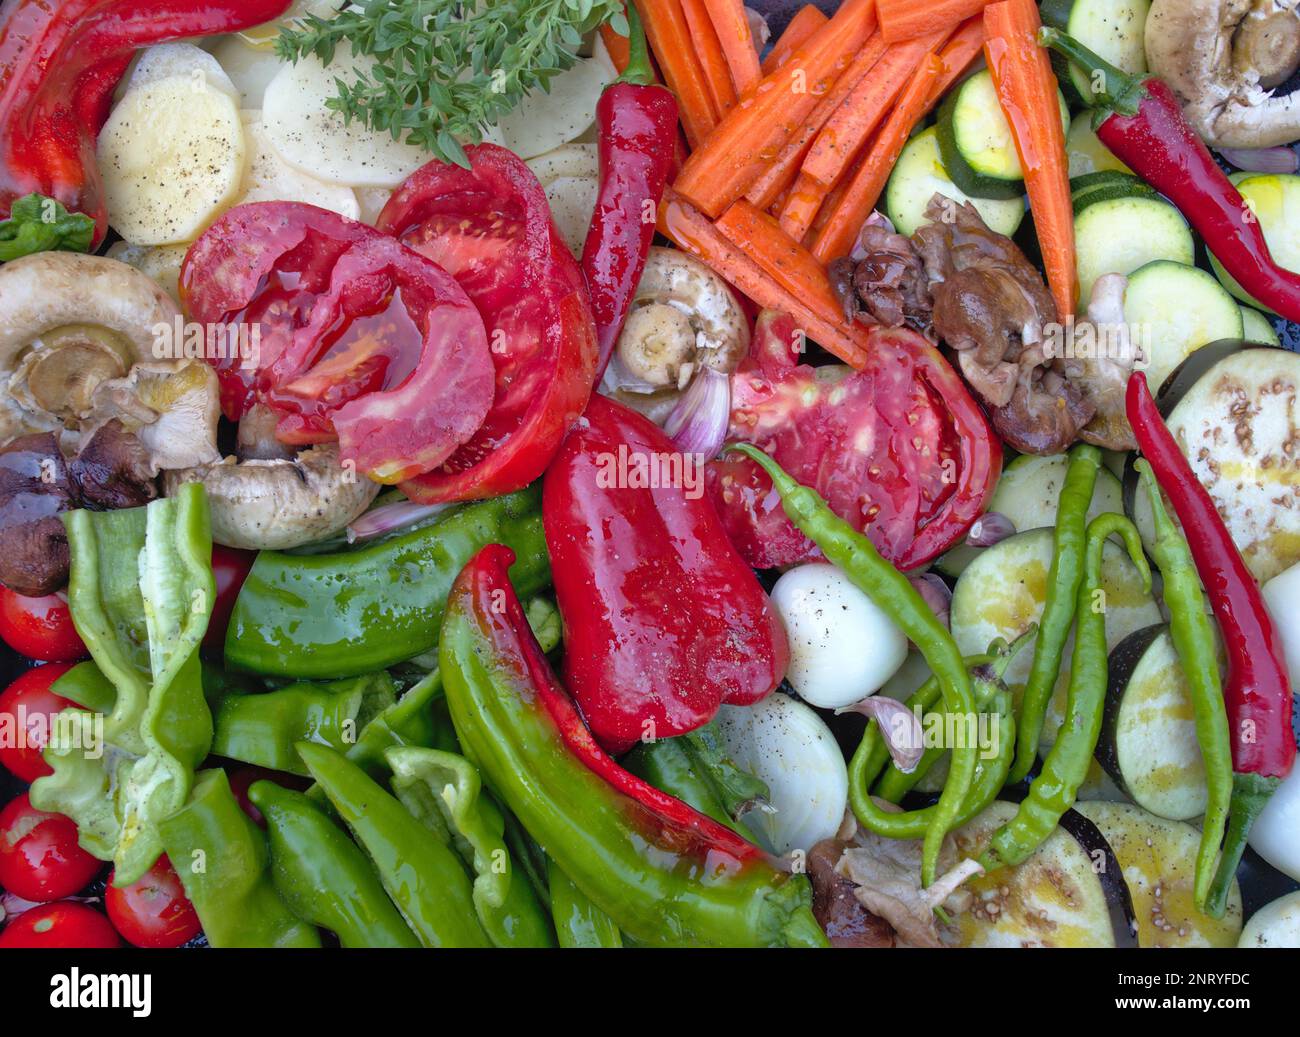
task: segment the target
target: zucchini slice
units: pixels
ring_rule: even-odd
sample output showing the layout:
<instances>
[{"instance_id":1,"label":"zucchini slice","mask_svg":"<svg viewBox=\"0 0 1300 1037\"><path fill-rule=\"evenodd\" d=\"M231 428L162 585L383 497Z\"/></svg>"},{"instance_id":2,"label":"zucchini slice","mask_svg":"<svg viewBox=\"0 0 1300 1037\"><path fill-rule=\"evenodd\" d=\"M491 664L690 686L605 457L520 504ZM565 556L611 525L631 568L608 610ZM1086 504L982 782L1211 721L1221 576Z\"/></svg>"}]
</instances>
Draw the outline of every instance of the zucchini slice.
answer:
<instances>
[{"instance_id":1,"label":"zucchini slice","mask_svg":"<svg viewBox=\"0 0 1300 1037\"><path fill-rule=\"evenodd\" d=\"M1113 178L1105 182L1081 189L1072 189L1072 209L1076 218L1090 205L1100 202L1126 198L1139 198L1163 200L1159 192L1136 177L1107 171L1103 174L1089 174L1076 179L1083 181L1092 176L1105 176Z\"/></svg>"},{"instance_id":2,"label":"zucchini slice","mask_svg":"<svg viewBox=\"0 0 1300 1037\"><path fill-rule=\"evenodd\" d=\"M1243 323L1240 307L1205 271L1176 261L1159 260L1145 264L1131 274L1125 294L1124 307L1125 320L1132 328L1136 327L1149 355L1134 366L1144 370L1152 391L1156 392L1172 371L1193 351L1211 342L1242 337ZM1173 206L1134 199L1120 202L1102 203L1085 211L1082 219L1111 205L1160 205L1172 210ZM1157 227L1144 231L1152 238L1158 234Z\"/></svg>"},{"instance_id":3,"label":"zucchini slice","mask_svg":"<svg viewBox=\"0 0 1300 1037\"><path fill-rule=\"evenodd\" d=\"M1080 294L1079 299L1086 305L1096 279L1107 273L1129 274L1156 260L1167 260L1190 266L1195 259L1193 236L1184 218L1174 206L1160 198L1121 196L1092 200L1078 211L1074 221Z\"/></svg>"},{"instance_id":4,"label":"zucchini slice","mask_svg":"<svg viewBox=\"0 0 1300 1037\"><path fill-rule=\"evenodd\" d=\"M1133 802L1158 816L1173 820L1190 820L1203 814L1208 801L1205 772L1195 726L1195 713L1184 674L1167 626L1160 624L1130 633L1109 655L1109 680L1103 730L1096 751L1097 759Z\"/></svg>"},{"instance_id":5,"label":"zucchini slice","mask_svg":"<svg viewBox=\"0 0 1300 1037\"><path fill-rule=\"evenodd\" d=\"M1100 141L1092 127L1093 112L1086 109L1074 117L1070 125L1066 142L1069 176L1076 177L1096 171L1115 170L1128 173L1132 171Z\"/></svg>"},{"instance_id":6,"label":"zucchini slice","mask_svg":"<svg viewBox=\"0 0 1300 1037\"><path fill-rule=\"evenodd\" d=\"M992 231L1009 237L1015 233L1025 214L1024 200L1019 196L1006 200L976 198L959 189L947 173L940 154L935 126L914 135L903 150L886 186L885 205L887 214L900 234L910 236L920 226L928 222L924 214L930 200L936 192L958 203L971 202Z\"/></svg>"},{"instance_id":7,"label":"zucchini slice","mask_svg":"<svg viewBox=\"0 0 1300 1037\"><path fill-rule=\"evenodd\" d=\"M1018 532L1054 526L1060 492L1068 467L1067 454L1047 456L1021 455L1006 465L987 509L1009 517ZM1088 519L1107 511L1122 511L1121 482L1108 470L1101 470L1098 475ZM945 575L956 578L985 549L960 544L936 560L935 568Z\"/></svg>"},{"instance_id":8,"label":"zucchini slice","mask_svg":"<svg viewBox=\"0 0 1300 1037\"><path fill-rule=\"evenodd\" d=\"M973 877L962 887L973 895L969 908L954 917L949 936L954 944L964 947L1116 947L1116 936L1107 889L1094 866L1094 857L1073 837L1059 826L1035 853L1015 868L1004 866L986 874ZM951 836L959 858L977 857L991 840L993 833L1016 813L1016 805L997 800Z\"/></svg>"},{"instance_id":9,"label":"zucchini slice","mask_svg":"<svg viewBox=\"0 0 1300 1037\"><path fill-rule=\"evenodd\" d=\"M1241 308L1243 320L1243 338L1253 343L1272 346L1280 346L1281 342L1277 332L1267 317L1257 309L1243 305Z\"/></svg>"},{"instance_id":10,"label":"zucchini slice","mask_svg":"<svg viewBox=\"0 0 1300 1037\"><path fill-rule=\"evenodd\" d=\"M1300 355L1281 349L1254 346L1228 351L1185 386L1182 372L1172 381L1169 396L1177 396L1165 419L1196 475L1208 491L1252 574L1261 584L1300 561L1300 509L1294 506L1298 479L1293 445L1300 440L1300 415L1294 403L1300 392ZM1134 485L1129 511L1145 540L1153 536L1149 500ZM1193 361L1183 370L1190 375Z\"/></svg>"},{"instance_id":11,"label":"zucchini slice","mask_svg":"<svg viewBox=\"0 0 1300 1037\"><path fill-rule=\"evenodd\" d=\"M1300 890L1266 904L1253 914L1242 931L1238 946L1244 948L1300 948Z\"/></svg>"},{"instance_id":12,"label":"zucchini slice","mask_svg":"<svg viewBox=\"0 0 1300 1037\"><path fill-rule=\"evenodd\" d=\"M1045 0L1041 5L1041 15L1044 23L1063 30L1107 61L1130 74L1139 75L1147 71L1144 38L1144 30L1151 0ZM1085 103L1094 92L1088 75L1061 55L1052 52L1053 65L1059 81L1066 85L1072 101Z\"/></svg>"},{"instance_id":13,"label":"zucchini slice","mask_svg":"<svg viewBox=\"0 0 1300 1037\"><path fill-rule=\"evenodd\" d=\"M1193 902L1193 887L1195 860L1200 839L1199 830L1190 824L1159 818L1139 807L1126 804L1091 802L1076 804L1075 809L1096 825L1115 853L1132 897L1139 926L1138 941L1142 948L1207 946L1214 947L1235 947L1242 928L1242 903L1238 883L1234 879L1223 918L1217 920L1199 912Z\"/></svg>"},{"instance_id":14,"label":"zucchini slice","mask_svg":"<svg viewBox=\"0 0 1300 1037\"><path fill-rule=\"evenodd\" d=\"M1238 173L1231 177L1258 220L1271 255L1278 264L1290 271L1300 271L1300 175L1278 174ZM1253 299L1232 276L1227 273L1211 252L1210 259L1212 268L1222 285L1240 301L1274 312Z\"/></svg>"}]
</instances>

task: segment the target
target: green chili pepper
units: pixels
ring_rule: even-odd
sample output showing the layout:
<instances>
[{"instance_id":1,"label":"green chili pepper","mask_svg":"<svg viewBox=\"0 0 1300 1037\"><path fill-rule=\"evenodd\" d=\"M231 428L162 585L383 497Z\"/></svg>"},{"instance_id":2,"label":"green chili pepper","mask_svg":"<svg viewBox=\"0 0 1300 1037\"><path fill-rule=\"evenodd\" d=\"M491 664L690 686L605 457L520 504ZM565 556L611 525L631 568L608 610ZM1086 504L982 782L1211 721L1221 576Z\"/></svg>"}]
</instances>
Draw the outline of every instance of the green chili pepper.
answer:
<instances>
[{"instance_id":1,"label":"green chili pepper","mask_svg":"<svg viewBox=\"0 0 1300 1037\"><path fill-rule=\"evenodd\" d=\"M78 735L67 745L49 744L44 755L53 772L32 785L32 802L41 809L67 814L78 824L80 844L94 856L115 862L115 885L126 886L139 879L163 851L156 824L186 803L197 767L208 754L213 734L211 717L204 698L198 652L215 599L208 506L201 483L183 485L175 495L143 507L104 512L75 511L64 514L71 556L69 603L72 617L104 681L113 688L112 704L103 717L102 735L110 750L91 757L84 750L96 734L93 716L80 709L70 719Z\"/></svg>"},{"instance_id":2,"label":"green chili pepper","mask_svg":"<svg viewBox=\"0 0 1300 1037\"><path fill-rule=\"evenodd\" d=\"M480 774L463 756L426 748L403 747L387 749L384 756L392 772L392 790L410 813L456 850L473 877L472 897L480 922L497 947L551 947L556 945L551 926L526 876L513 874L511 857L504 840L504 818L493 802L481 794Z\"/></svg>"},{"instance_id":3,"label":"green chili pepper","mask_svg":"<svg viewBox=\"0 0 1300 1037\"><path fill-rule=\"evenodd\" d=\"M385 671L323 684L301 682L265 693L224 695L214 711L215 729L212 751L220 756L271 769L304 775L308 773L294 747L298 741L313 741L345 751L359 742L359 733L395 702L393 681Z\"/></svg>"},{"instance_id":4,"label":"green chili pepper","mask_svg":"<svg viewBox=\"0 0 1300 1037\"><path fill-rule=\"evenodd\" d=\"M1205 608L1205 598L1188 542L1168 514L1150 464L1142 458L1134 465L1148 491L1156 536L1150 550L1163 578L1163 597L1171 615L1170 631L1193 703L1197 738L1206 774L1208 798L1195 870L1194 891L1197 908L1206 912L1218 854L1223 839L1233 787L1233 771L1230 730L1220 677L1215 635ZM1224 905L1219 903L1216 916L1222 916Z\"/></svg>"},{"instance_id":5,"label":"green chili pepper","mask_svg":"<svg viewBox=\"0 0 1300 1037\"><path fill-rule=\"evenodd\" d=\"M232 793L224 770L208 770L199 774L187 805L158 825L163 845L202 924L209 943L214 947L320 947L317 929L297 918L277 893L268 869L269 854L265 835L245 813Z\"/></svg>"},{"instance_id":6,"label":"green chili pepper","mask_svg":"<svg viewBox=\"0 0 1300 1037\"><path fill-rule=\"evenodd\" d=\"M598 749L540 650L505 574L512 557L507 547L486 547L460 574L449 599L440 643L440 659L448 703L460 742L491 788L578 888L632 939L650 945L759 946L826 946L826 940L811 913L811 893L807 878L776 872L753 844L633 777Z\"/></svg>"},{"instance_id":7,"label":"green chili pepper","mask_svg":"<svg viewBox=\"0 0 1300 1037\"><path fill-rule=\"evenodd\" d=\"M1145 589L1150 589L1150 572L1135 525L1123 515L1107 513L1098 516L1087 526L1083 577L1077 594L1075 638L1065 716L1057 738L1015 816L996 831L980 862L987 872L1004 863L1015 866L1027 858L1051 835L1064 813L1073 805L1080 785L1085 780L1101 730L1108 679L1104 592L1101 587L1101 562L1106 539L1119 533L1135 566L1141 571Z\"/></svg>"},{"instance_id":8,"label":"green chili pepper","mask_svg":"<svg viewBox=\"0 0 1300 1037\"><path fill-rule=\"evenodd\" d=\"M476 915L469 878L458 856L408 812L405 807L344 756L328 747L302 741L296 748L315 781L321 786L333 807L374 862L384 887L422 944L428 947L485 947L491 944Z\"/></svg>"},{"instance_id":9,"label":"green chili pepper","mask_svg":"<svg viewBox=\"0 0 1300 1037\"><path fill-rule=\"evenodd\" d=\"M541 519L539 489L532 489L458 507L431 524L359 550L321 555L298 555L261 551L236 601L226 639L226 663L237 669L297 679L332 679L377 671L436 648L442 614L450 584L475 551L490 542L511 545L518 558L511 575L521 594L533 594L549 583L549 565Z\"/></svg>"},{"instance_id":10,"label":"green chili pepper","mask_svg":"<svg viewBox=\"0 0 1300 1037\"><path fill-rule=\"evenodd\" d=\"M869 539L840 518L814 489L799 484L763 451L749 444L732 444L727 449L744 453L766 471L781 497L784 510L795 526L817 545L828 560L837 567L898 625L924 656L939 681L946 711L962 717L973 713L971 681L951 635L903 574L881 557ZM924 838L922 858L922 881L927 886L934 881L943 840L954 824L971 789L977 763L977 747L954 747L949 775ZM857 803L869 801L869 796L859 795ZM870 829L867 819L859 815L859 820Z\"/></svg>"},{"instance_id":11,"label":"green chili pepper","mask_svg":"<svg viewBox=\"0 0 1300 1037\"><path fill-rule=\"evenodd\" d=\"M587 898L559 867L550 861L548 870L552 916L561 948L621 948L623 944L621 932L611 918Z\"/></svg>"},{"instance_id":12,"label":"green chili pepper","mask_svg":"<svg viewBox=\"0 0 1300 1037\"><path fill-rule=\"evenodd\" d=\"M386 894L373 865L351 839L306 796L268 781L258 781L249 788L249 798L265 817L271 857L271 874L275 887L289 908L304 920L335 933L343 947L417 947L421 946Z\"/></svg>"},{"instance_id":13,"label":"green chili pepper","mask_svg":"<svg viewBox=\"0 0 1300 1037\"><path fill-rule=\"evenodd\" d=\"M737 765L730 757L718 732L718 720L716 715L709 723L677 737L703 779L712 787L725 814L731 821L737 821L753 809L767 806L770 791L765 782Z\"/></svg>"},{"instance_id":14,"label":"green chili pepper","mask_svg":"<svg viewBox=\"0 0 1300 1037\"><path fill-rule=\"evenodd\" d=\"M632 773L748 839L752 838L727 812L717 794L714 784L708 780L683 743L681 737L677 736L636 745L622 760L623 765Z\"/></svg>"},{"instance_id":15,"label":"green chili pepper","mask_svg":"<svg viewBox=\"0 0 1300 1037\"><path fill-rule=\"evenodd\" d=\"M1101 451L1096 446L1080 443L1071 449L1069 465L1059 499L1055 529L1054 550L1047 586L1047 593L1030 671L1021 700L1016 757L1009 778L1012 783L1021 781L1030 771L1037 757L1039 740L1047 708L1059 674L1065 645L1074 619L1075 605L1081 581L1085 546L1085 528L1098 473L1103 462Z\"/></svg>"}]
</instances>

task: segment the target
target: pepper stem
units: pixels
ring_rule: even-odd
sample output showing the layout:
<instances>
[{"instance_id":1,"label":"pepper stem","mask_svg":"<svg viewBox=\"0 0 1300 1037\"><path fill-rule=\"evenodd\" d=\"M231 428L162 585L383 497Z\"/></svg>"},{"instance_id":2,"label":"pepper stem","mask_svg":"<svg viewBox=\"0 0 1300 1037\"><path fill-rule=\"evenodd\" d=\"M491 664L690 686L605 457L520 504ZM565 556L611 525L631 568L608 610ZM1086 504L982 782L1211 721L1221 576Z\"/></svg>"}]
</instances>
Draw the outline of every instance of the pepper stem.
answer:
<instances>
[{"instance_id":1,"label":"pepper stem","mask_svg":"<svg viewBox=\"0 0 1300 1037\"><path fill-rule=\"evenodd\" d=\"M1084 101L1091 107L1106 107L1117 108L1135 88L1140 86L1140 81L1111 64L1073 37L1054 28L1044 26L1039 31L1038 39L1039 45L1058 52L1080 67L1089 77L1091 83L1093 98L1084 97Z\"/></svg>"},{"instance_id":2,"label":"pepper stem","mask_svg":"<svg viewBox=\"0 0 1300 1037\"><path fill-rule=\"evenodd\" d=\"M1230 803L1229 822L1222 849L1222 855L1204 910L1212 917L1219 918L1224 914L1228 895L1240 861L1245 849L1250 828L1280 783L1280 779L1256 774L1238 772L1234 774L1233 791Z\"/></svg>"},{"instance_id":3,"label":"pepper stem","mask_svg":"<svg viewBox=\"0 0 1300 1037\"><path fill-rule=\"evenodd\" d=\"M639 14L634 3L628 0L626 7L626 17L628 26L629 54L628 64L616 81L636 85L652 85L655 81L654 73L650 63L647 40Z\"/></svg>"}]
</instances>

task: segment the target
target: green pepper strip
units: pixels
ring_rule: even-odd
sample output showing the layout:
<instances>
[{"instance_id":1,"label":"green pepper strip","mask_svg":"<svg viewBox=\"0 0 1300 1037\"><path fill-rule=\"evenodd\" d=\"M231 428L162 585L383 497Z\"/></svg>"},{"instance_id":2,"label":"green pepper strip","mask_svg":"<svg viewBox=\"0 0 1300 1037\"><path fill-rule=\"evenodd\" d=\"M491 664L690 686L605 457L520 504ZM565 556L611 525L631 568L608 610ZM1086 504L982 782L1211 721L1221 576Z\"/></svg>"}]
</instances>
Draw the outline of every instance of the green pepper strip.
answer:
<instances>
[{"instance_id":1,"label":"green pepper strip","mask_svg":"<svg viewBox=\"0 0 1300 1037\"><path fill-rule=\"evenodd\" d=\"M305 776L307 772L294 747L301 740L315 741L345 752L358 743L359 735L373 719L395 704L394 683L385 671L323 684L300 682L272 691L253 694L225 694L214 709L215 729L212 751L220 756L255 765Z\"/></svg>"},{"instance_id":2,"label":"green pepper strip","mask_svg":"<svg viewBox=\"0 0 1300 1037\"><path fill-rule=\"evenodd\" d=\"M548 865L551 906L555 928L561 948L621 948L623 944L621 932L610 917L586 897L566 874L552 861Z\"/></svg>"},{"instance_id":3,"label":"green pepper strip","mask_svg":"<svg viewBox=\"0 0 1300 1037\"><path fill-rule=\"evenodd\" d=\"M1104 592L1101 588L1101 561L1107 537L1119 533L1135 566L1141 571L1146 591L1150 589L1150 572L1135 525L1123 515L1108 512L1093 519L1086 531L1084 574L1077 596L1075 640L1064 722L1039 774L1013 818L997 830L979 863L989 872L1002 864L1017 865L1030 856L1052 833L1065 812L1073 806L1079 787L1086 778L1101 731L1108 679Z\"/></svg>"},{"instance_id":4,"label":"green pepper strip","mask_svg":"<svg viewBox=\"0 0 1300 1037\"><path fill-rule=\"evenodd\" d=\"M726 449L742 451L766 471L782 499L784 510L793 523L819 547L829 562L837 566L895 622L922 653L939 682L946 711L961 716L970 716L974 709L970 677L951 635L903 574L879 555L871 541L834 513L816 490L799 484L763 451L748 444L732 444ZM926 887L934 881L943 840L954 824L970 792L977 764L976 746L954 747L949 775L924 838L921 879ZM855 803L869 802L869 796L858 795ZM860 822L870 829L867 817L859 815Z\"/></svg>"},{"instance_id":5,"label":"green pepper strip","mask_svg":"<svg viewBox=\"0 0 1300 1037\"><path fill-rule=\"evenodd\" d=\"M295 679L333 679L378 671L436 648L443 609L451 583L469 558L487 543L503 543L515 550L518 560L510 574L521 594L531 595L550 583L549 564L541 518L539 486L508 495L457 507L430 524L358 550L318 555L298 555L268 551L260 552L237 598L228 629L225 650L226 664L236 669Z\"/></svg>"},{"instance_id":6,"label":"green pepper strip","mask_svg":"<svg viewBox=\"0 0 1300 1037\"><path fill-rule=\"evenodd\" d=\"M296 917L278 894L268 870L269 854L265 835L240 807L222 770L200 772L187 805L159 824L163 845L202 924L209 943L214 947L320 947L317 930Z\"/></svg>"},{"instance_id":7,"label":"green pepper strip","mask_svg":"<svg viewBox=\"0 0 1300 1037\"><path fill-rule=\"evenodd\" d=\"M1163 578L1163 597L1171 615L1170 631L1188 686L1195 713L1196 734L1206 774L1208 798L1195 872L1194 893L1197 908L1206 912L1218 853L1226 826L1233 785L1230 729L1221 684L1214 632L1205 607L1205 598L1187 540L1170 518L1149 462L1141 458L1135 465L1149 494L1156 536L1150 550ZM1223 914L1223 905L1219 905L1218 916Z\"/></svg>"},{"instance_id":8,"label":"green pepper strip","mask_svg":"<svg viewBox=\"0 0 1300 1037\"><path fill-rule=\"evenodd\" d=\"M477 918L469 877L457 855L359 767L331 748L301 741L297 749L315 781L322 787L331 804L376 866L383 885L424 947L488 947L491 943Z\"/></svg>"},{"instance_id":9,"label":"green pepper strip","mask_svg":"<svg viewBox=\"0 0 1300 1037\"><path fill-rule=\"evenodd\" d=\"M504 818L495 804L482 794L479 773L462 755L418 747L391 748L384 754L392 773L393 791L410 813L457 851L473 877L472 895L477 916L496 947L554 947L556 942L545 913L526 876L513 873L511 856L504 840Z\"/></svg>"},{"instance_id":10,"label":"green pepper strip","mask_svg":"<svg viewBox=\"0 0 1300 1037\"><path fill-rule=\"evenodd\" d=\"M1039 741L1047 709L1060 671L1064 649L1074 619L1075 605L1082 577L1087 519L1098 473L1103 462L1101 451L1095 446L1080 443L1070 451L1068 468L1059 499L1055 529L1054 552L1048 579L1046 598L1030 670L1021 701L1016 757L1009 778L1012 783L1019 782L1030 772L1037 757Z\"/></svg>"},{"instance_id":11,"label":"green pepper strip","mask_svg":"<svg viewBox=\"0 0 1300 1037\"><path fill-rule=\"evenodd\" d=\"M683 742L680 736L638 744L621 761L625 768L648 783L676 798L747 839L753 839L728 812L718 796L716 787L703 772Z\"/></svg>"},{"instance_id":12,"label":"green pepper strip","mask_svg":"<svg viewBox=\"0 0 1300 1037\"><path fill-rule=\"evenodd\" d=\"M265 818L271 856L271 874L275 887L289 908L304 920L335 933L342 947L393 947L418 948L420 944L389 899L371 862L349 837L306 796L268 781L258 781L249 788L249 798Z\"/></svg>"}]
</instances>

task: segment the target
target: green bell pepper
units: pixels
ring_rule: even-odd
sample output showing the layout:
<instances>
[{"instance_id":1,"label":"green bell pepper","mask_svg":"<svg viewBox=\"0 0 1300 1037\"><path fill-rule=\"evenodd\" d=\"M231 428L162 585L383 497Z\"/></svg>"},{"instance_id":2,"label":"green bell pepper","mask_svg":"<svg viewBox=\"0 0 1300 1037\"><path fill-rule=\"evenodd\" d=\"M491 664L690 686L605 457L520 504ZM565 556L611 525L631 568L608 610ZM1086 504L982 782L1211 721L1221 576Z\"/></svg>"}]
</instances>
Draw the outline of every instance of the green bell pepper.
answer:
<instances>
[{"instance_id":1,"label":"green bell pepper","mask_svg":"<svg viewBox=\"0 0 1300 1037\"><path fill-rule=\"evenodd\" d=\"M526 876L513 874L511 857L504 840L505 822L499 809L482 794L478 771L461 755L430 749L407 747L390 749L384 754L392 773L392 790L413 816L456 850L473 877L473 902L483 927L497 947L553 947L556 943L545 911L538 901Z\"/></svg>"},{"instance_id":2,"label":"green bell pepper","mask_svg":"<svg viewBox=\"0 0 1300 1037\"><path fill-rule=\"evenodd\" d=\"M395 703L394 683L385 671L322 684L300 682L272 691L255 694L226 694L214 710L215 730L212 752L230 759L305 776L307 771L294 747L298 741L313 741L344 751L358 744L361 732Z\"/></svg>"},{"instance_id":3,"label":"green bell pepper","mask_svg":"<svg viewBox=\"0 0 1300 1037\"><path fill-rule=\"evenodd\" d=\"M296 679L330 679L378 671L435 648L447 592L460 569L479 548L494 541L512 546L519 559L511 574L522 593L533 593L549 584L549 566L540 513L540 489L533 487L513 494L456 508L429 525L358 550L320 555L298 555L261 551L237 599L227 633L226 662L231 668Z\"/></svg>"},{"instance_id":4,"label":"green bell pepper","mask_svg":"<svg viewBox=\"0 0 1300 1037\"><path fill-rule=\"evenodd\" d=\"M163 845L201 922L211 947L320 947L318 930L296 917L277 892L270 875L267 839L257 825L244 813L231 790L224 770L208 770L199 774L187 805L158 825Z\"/></svg>"},{"instance_id":5,"label":"green bell pepper","mask_svg":"<svg viewBox=\"0 0 1300 1037\"><path fill-rule=\"evenodd\" d=\"M92 757L85 752L86 739L95 735L97 717L81 709L74 719L80 734L68 744L51 743L44 754L53 773L32 784L32 802L41 809L67 814L78 824L81 844L90 854L115 863L116 885L127 886L140 878L163 851L156 824L186 803L195 769L208 754L214 729L203 693L198 651L215 599L208 506L202 484L184 484L174 497L155 501L144 507L105 512L75 511L64 514L72 562L68 597L72 617L101 675L89 683L113 688L112 706L102 714L102 735L109 750Z\"/></svg>"},{"instance_id":6,"label":"green bell pepper","mask_svg":"<svg viewBox=\"0 0 1300 1037\"><path fill-rule=\"evenodd\" d=\"M548 865L549 884L552 916L559 943L562 948L621 948L623 944L621 932L611 918L587 898L561 869L552 860Z\"/></svg>"},{"instance_id":7,"label":"green bell pepper","mask_svg":"<svg viewBox=\"0 0 1300 1037\"><path fill-rule=\"evenodd\" d=\"M296 746L306 766L352 834L373 860L385 888L424 947L486 947L492 945L476 914L469 876L457 855L361 769L332 748L302 741Z\"/></svg>"},{"instance_id":8,"label":"green bell pepper","mask_svg":"<svg viewBox=\"0 0 1300 1037\"><path fill-rule=\"evenodd\" d=\"M342 947L395 947L418 948L420 944L386 894L372 864L351 839L306 796L268 781L258 781L249 788L249 797L265 818L271 854L271 874L276 888L285 903L299 917L336 934Z\"/></svg>"}]
</instances>

